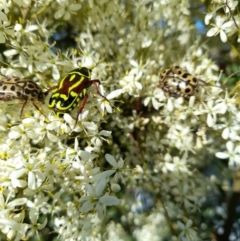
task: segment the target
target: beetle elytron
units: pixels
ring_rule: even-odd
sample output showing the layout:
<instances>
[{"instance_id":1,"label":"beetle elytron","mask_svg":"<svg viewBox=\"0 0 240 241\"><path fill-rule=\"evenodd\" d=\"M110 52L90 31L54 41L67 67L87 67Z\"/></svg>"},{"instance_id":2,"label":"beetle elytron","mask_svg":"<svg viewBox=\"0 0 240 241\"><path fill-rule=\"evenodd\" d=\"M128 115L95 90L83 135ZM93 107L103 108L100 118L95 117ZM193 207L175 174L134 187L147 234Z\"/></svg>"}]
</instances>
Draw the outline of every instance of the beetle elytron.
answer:
<instances>
[{"instance_id":1,"label":"beetle elytron","mask_svg":"<svg viewBox=\"0 0 240 241\"><path fill-rule=\"evenodd\" d=\"M20 114L20 119L22 116L22 114L25 107L28 101L31 100L31 101L35 108L43 114L39 108L35 103L34 101L39 101L43 103L44 104L45 95L40 87L34 82L32 80L19 78L17 77L11 77L3 76L1 80L0 81L0 100L7 101L15 99L19 99L24 100L23 106L22 106Z\"/></svg>"},{"instance_id":2,"label":"beetle elytron","mask_svg":"<svg viewBox=\"0 0 240 241\"><path fill-rule=\"evenodd\" d=\"M206 84L204 81L190 74L185 71L178 66L174 66L164 70L160 73L160 82L158 86L159 87L166 93L170 96L176 97L180 97L181 96L187 99L189 98L197 92L200 84Z\"/></svg>"},{"instance_id":3,"label":"beetle elytron","mask_svg":"<svg viewBox=\"0 0 240 241\"><path fill-rule=\"evenodd\" d=\"M99 91L97 84L101 84L99 79L91 80L91 72L92 70L85 67L82 67L71 71L64 76L60 81L58 85L51 88L47 91L49 92L53 91L53 92L50 98L48 107L53 110L58 117L62 117L64 113L68 113L72 111L76 106L78 106L80 101L82 100L80 107L77 114L75 125L76 126L78 120L78 116L80 115L86 104L88 97L87 89L94 84L96 88L98 94L106 100L108 101L106 97L102 95Z\"/></svg>"}]
</instances>

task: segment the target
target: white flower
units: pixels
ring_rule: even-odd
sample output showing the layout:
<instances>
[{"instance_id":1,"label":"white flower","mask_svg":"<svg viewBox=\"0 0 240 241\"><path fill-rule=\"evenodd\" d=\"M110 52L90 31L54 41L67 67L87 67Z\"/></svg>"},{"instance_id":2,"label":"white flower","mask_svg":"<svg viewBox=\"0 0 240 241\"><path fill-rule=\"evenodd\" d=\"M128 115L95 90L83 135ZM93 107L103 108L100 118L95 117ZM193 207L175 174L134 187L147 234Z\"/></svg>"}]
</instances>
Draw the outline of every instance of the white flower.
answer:
<instances>
[{"instance_id":1,"label":"white flower","mask_svg":"<svg viewBox=\"0 0 240 241\"><path fill-rule=\"evenodd\" d=\"M216 24L212 26L215 26L209 30L206 35L209 37L216 36L218 34L220 34L220 39L221 37L222 42L226 42L227 40L227 35L226 33L230 31L231 27L233 26L233 22L231 21L225 22L225 18L218 16L216 18Z\"/></svg>"},{"instance_id":2,"label":"white flower","mask_svg":"<svg viewBox=\"0 0 240 241\"><path fill-rule=\"evenodd\" d=\"M42 222L42 219L41 218L42 223L40 223L38 222L39 216L39 212L37 208L31 207L29 211L29 217L31 222L32 223L28 225L28 228L26 236L25 235L26 240L27 240L35 234L35 232L38 232L38 230L42 230L47 224L47 218L45 218Z\"/></svg>"},{"instance_id":3,"label":"white flower","mask_svg":"<svg viewBox=\"0 0 240 241\"><path fill-rule=\"evenodd\" d=\"M4 22L0 21L0 41L1 45L3 42L4 44L6 40L8 35L11 37L13 37L14 33L14 32L11 27L7 27L9 26L9 23L5 21ZM3 18L3 14L2 16L0 16L1 17Z\"/></svg>"},{"instance_id":4,"label":"white flower","mask_svg":"<svg viewBox=\"0 0 240 241\"><path fill-rule=\"evenodd\" d=\"M115 182L119 182L120 180L123 184L124 183L124 179L122 175L122 171L124 164L124 163L123 159L121 159L117 162L113 156L109 154L106 154L105 157L108 163L113 167L112 170L108 170L100 173L94 176L92 180L96 182L102 179L105 179L114 174L113 181Z\"/></svg>"},{"instance_id":5,"label":"white flower","mask_svg":"<svg viewBox=\"0 0 240 241\"><path fill-rule=\"evenodd\" d=\"M123 93L126 93L130 95L137 96L139 95L139 93L142 89L143 87L141 82L140 84L140 81L144 72L144 70L145 66L149 63L147 63L144 65L142 65L142 62L139 63L132 59L128 61L130 62L130 63L133 67L130 71L130 72L125 75L119 82L119 83L122 87Z\"/></svg>"},{"instance_id":6,"label":"white flower","mask_svg":"<svg viewBox=\"0 0 240 241\"><path fill-rule=\"evenodd\" d=\"M47 135L50 141L56 142L60 139L55 135L53 133L54 130L57 134L61 134L62 135L66 133L67 134L71 132L72 131L70 127L68 126L66 122L62 121L64 120L60 118L55 116L54 114L50 114L48 118L49 118L50 122L50 123L46 125L47 133ZM67 117L65 116L69 116L70 119L73 120L70 115L66 113L65 115L64 113L64 118L66 121ZM73 125L73 122L72 123ZM74 123L75 125L75 122Z\"/></svg>"},{"instance_id":7,"label":"white flower","mask_svg":"<svg viewBox=\"0 0 240 241\"><path fill-rule=\"evenodd\" d=\"M85 213L89 212L92 208L96 209L99 219L101 219L102 220L106 212L106 206L118 205L120 204L120 200L115 197L111 196L108 196L110 195L106 193L102 193L105 188L107 183L105 179L103 179L97 183L95 183L92 185L87 184L86 187L86 193L87 195L81 198L79 202L83 203L81 209L80 207L80 211Z\"/></svg>"},{"instance_id":8,"label":"white flower","mask_svg":"<svg viewBox=\"0 0 240 241\"><path fill-rule=\"evenodd\" d=\"M227 5L225 9L225 12L228 13L231 11L229 10L233 11L234 11L234 10L238 4L238 1L232 1L234 2L227 0L226 3L227 1Z\"/></svg>"},{"instance_id":9,"label":"white flower","mask_svg":"<svg viewBox=\"0 0 240 241\"><path fill-rule=\"evenodd\" d=\"M32 190L34 190L40 187L44 181L46 177L45 176L40 170L40 166L43 165L44 159L40 161L39 161L37 157L32 155L26 159L24 155L20 153L14 156L15 160L14 159L15 163L20 162L20 164L19 168L15 170L10 174L10 178L14 187L25 187L27 183L28 184L28 188Z\"/></svg>"},{"instance_id":10,"label":"white flower","mask_svg":"<svg viewBox=\"0 0 240 241\"><path fill-rule=\"evenodd\" d=\"M66 158L68 163L72 163L73 167L77 169L80 169L82 173L85 173L86 163L89 163L93 161L96 156L96 154L85 151L80 149L79 145L79 141L77 137L76 139L75 137L74 148L68 147L66 151Z\"/></svg>"},{"instance_id":11,"label":"white flower","mask_svg":"<svg viewBox=\"0 0 240 241\"><path fill-rule=\"evenodd\" d=\"M21 144L23 145L27 145L29 138L27 136L27 132L29 132L29 130L27 127L26 129L24 124L21 124L17 126L14 126L11 128L9 133L8 136L10 139L14 139L15 140L20 138L21 140Z\"/></svg>"},{"instance_id":12,"label":"white flower","mask_svg":"<svg viewBox=\"0 0 240 241\"><path fill-rule=\"evenodd\" d=\"M79 4L72 4L74 3L69 4L68 0L63 1L59 0L57 1L60 6L60 10L57 11L54 15L55 18L57 19L63 17L65 21L66 20L69 20L71 16L71 14L76 14L76 13L81 7L81 5Z\"/></svg>"},{"instance_id":13,"label":"white flower","mask_svg":"<svg viewBox=\"0 0 240 241\"><path fill-rule=\"evenodd\" d=\"M162 106L164 105L163 100L167 99L166 98L163 92L160 88L155 88L151 96L148 96L148 97L144 99L144 106L147 106L151 100L152 103L152 106L157 110Z\"/></svg>"},{"instance_id":14,"label":"white flower","mask_svg":"<svg viewBox=\"0 0 240 241\"><path fill-rule=\"evenodd\" d=\"M181 239L179 240L189 241L198 240L197 234L195 230L191 227L193 222L192 221L191 219L188 219L186 224L182 223L181 221L177 221L177 224L179 228L181 231L181 232L178 237Z\"/></svg>"},{"instance_id":15,"label":"white flower","mask_svg":"<svg viewBox=\"0 0 240 241\"><path fill-rule=\"evenodd\" d=\"M106 98L108 101L105 100L101 101L100 109L104 114L105 108L108 113L112 113L112 106L110 104L111 102L110 101L115 98L122 94L122 89L118 89L116 90L115 90L110 93L106 96Z\"/></svg>"},{"instance_id":16,"label":"white flower","mask_svg":"<svg viewBox=\"0 0 240 241\"><path fill-rule=\"evenodd\" d=\"M224 114L226 110L224 107L226 106L222 103L215 104L213 100L208 101L206 105L203 101L203 104L202 102L204 109L201 110L201 109L195 111L195 115L200 115L204 113L207 113L207 124L209 127L213 127L215 124L217 120L217 114Z\"/></svg>"},{"instance_id":17,"label":"white flower","mask_svg":"<svg viewBox=\"0 0 240 241\"><path fill-rule=\"evenodd\" d=\"M226 144L226 152L217 152L216 155L218 158L223 159L229 159L229 167L232 168L239 168L240 162L240 145L234 146L234 143L230 141L229 140Z\"/></svg>"}]
</instances>

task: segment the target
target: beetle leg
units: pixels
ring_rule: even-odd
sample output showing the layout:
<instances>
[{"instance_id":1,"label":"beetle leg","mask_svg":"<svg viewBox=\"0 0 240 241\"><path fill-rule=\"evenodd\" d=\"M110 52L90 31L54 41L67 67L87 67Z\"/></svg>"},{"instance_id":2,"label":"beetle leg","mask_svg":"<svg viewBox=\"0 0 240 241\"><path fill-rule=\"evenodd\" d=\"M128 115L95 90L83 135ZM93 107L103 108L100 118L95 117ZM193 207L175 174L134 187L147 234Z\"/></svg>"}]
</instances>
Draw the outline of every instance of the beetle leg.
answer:
<instances>
[{"instance_id":1,"label":"beetle leg","mask_svg":"<svg viewBox=\"0 0 240 241\"><path fill-rule=\"evenodd\" d=\"M23 104L20 112L20 119L22 119L22 117L23 111L27 103L28 99L26 99Z\"/></svg>"},{"instance_id":2,"label":"beetle leg","mask_svg":"<svg viewBox=\"0 0 240 241\"><path fill-rule=\"evenodd\" d=\"M84 97L84 99L82 101L81 105L77 114L77 115L74 127L75 128L77 124L79 115L80 115L84 108L86 104L88 98L88 94L87 93Z\"/></svg>"},{"instance_id":3,"label":"beetle leg","mask_svg":"<svg viewBox=\"0 0 240 241\"><path fill-rule=\"evenodd\" d=\"M96 83L98 83L100 86L101 82L97 79L95 80L91 80L91 83L94 84L95 87L98 94L107 101L109 102L109 101L105 96L101 94L98 87Z\"/></svg>"},{"instance_id":4,"label":"beetle leg","mask_svg":"<svg viewBox=\"0 0 240 241\"><path fill-rule=\"evenodd\" d=\"M46 91L44 93L45 97L46 96L52 91L58 87L57 85L55 86L54 86L50 88Z\"/></svg>"},{"instance_id":5,"label":"beetle leg","mask_svg":"<svg viewBox=\"0 0 240 241\"><path fill-rule=\"evenodd\" d=\"M34 106L42 115L46 117L40 109L34 102L35 101L31 100L33 105L34 105Z\"/></svg>"}]
</instances>

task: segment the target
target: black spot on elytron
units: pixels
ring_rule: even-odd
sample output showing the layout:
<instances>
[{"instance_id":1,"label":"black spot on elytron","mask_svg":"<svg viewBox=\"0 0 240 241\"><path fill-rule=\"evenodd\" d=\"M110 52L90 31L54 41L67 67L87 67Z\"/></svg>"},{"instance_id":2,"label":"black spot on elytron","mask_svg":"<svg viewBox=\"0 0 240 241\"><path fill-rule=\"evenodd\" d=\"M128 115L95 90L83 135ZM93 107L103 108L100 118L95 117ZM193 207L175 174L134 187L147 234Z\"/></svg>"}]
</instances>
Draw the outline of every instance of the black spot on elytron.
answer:
<instances>
[{"instance_id":1,"label":"black spot on elytron","mask_svg":"<svg viewBox=\"0 0 240 241\"><path fill-rule=\"evenodd\" d=\"M191 91L191 89L190 88L186 88L185 91L185 93L190 93Z\"/></svg>"},{"instance_id":2,"label":"black spot on elytron","mask_svg":"<svg viewBox=\"0 0 240 241\"><path fill-rule=\"evenodd\" d=\"M3 84L3 82L0 82L0 86L4 85Z\"/></svg>"},{"instance_id":3,"label":"black spot on elytron","mask_svg":"<svg viewBox=\"0 0 240 241\"><path fill-rule=\"evenodd\" d=\"M25 93L26 95L30 95L32 91L26 88L25 89ZM32 92L32 94L33 94L33 93Z\"/></svg>"},{"instance_id":4,"label":"black spot on elytron","mask_svg":"<svg viewBox=\"0 0 240 241\"><path fill-rule=\"evenodd\" d=\"M197 83L197 79L194 77L193 76L192 82Z\"/></svg>"},{"instance_id":5,"label":"black spot on elytron","mask_svg":"<svg viewBox=\"0 0 240 241\"><path fill-rule=\"evenodd\" d=\"M34 92L31 92L31 94L32 98L36 98L38 94L35 90Z\"/></svg>"},{"instance_id":6,"label":"black spot on elytron","mask_svg":"<svg viewBox=\"0 0 240 241\"><path fill-rule=\"evenodd\" d=\"M164 83L165 88L167 85L168 87L168 82L166 80Z\"/></svg>"},{"instance_id":7,"label":"black spot on elytron","mask_svg":"<svg viewBox=\"0 0 240 241\"><path fill-rule=\"evenodd\" d=\"M28 88L33 89L36 87L33 83L28 83L27 87L28 85Z\"/></svg>"},{"instance_id":8,"label":"black spot on elytron","mask_svg":"<svg viewBox=\"0 0 240 241\"><path fill-rule=\"evenodd\" d=\"M3 87L4 92L6 89L7 91L7 86L6 85L4 86Z\"/></svg>"},{"instance_id":9,"label":"black spot on elytron","mask_svg":"<svg viewBox=\"0 0 240 241\"><path fill-rule=\"evenodd\" d=\"M182 73L182 71L180 70L176 73L179 75L183 74Z\"/></svg>"},{"instance_id":10,"label":"black spot on elytron","mask_svg":"<svg viewBox=\"0 0 240 241\"><path fill-rule=\"evenodd\" d=\"M18 97L21 97L22 96L21 92L17 91L16 93Z\"/></svg>"},{"instance_id":11,"label":"black spot on elytron","mask_svg":"<svg viewBox=\"0 0 240 241\"><path fill-rule=\"evenodd\" d=\"M174 66L174 68L181 68L178 66Z\"/></svg>"},{"instance_id":12,"label":"black spot on elytron","mask_svg":"<svg viewBox=\"0 0 240 241\"><path fill-rule=\"evenodd\" d=\"M189 73L185 73L181 76L184 78L187 78L190 74Z\"/></svg>"},{"instance_id":13,"label":"black spot on elytron","mask_svg":"<svg viewBox=\"0 0 240 241\"><path fill-rule=\"evenodd\" d=\"M15 85L11 86L10 90L11 88L11 91L15 91L15 86L13 86Z\"/></svg>"}]
</instances>

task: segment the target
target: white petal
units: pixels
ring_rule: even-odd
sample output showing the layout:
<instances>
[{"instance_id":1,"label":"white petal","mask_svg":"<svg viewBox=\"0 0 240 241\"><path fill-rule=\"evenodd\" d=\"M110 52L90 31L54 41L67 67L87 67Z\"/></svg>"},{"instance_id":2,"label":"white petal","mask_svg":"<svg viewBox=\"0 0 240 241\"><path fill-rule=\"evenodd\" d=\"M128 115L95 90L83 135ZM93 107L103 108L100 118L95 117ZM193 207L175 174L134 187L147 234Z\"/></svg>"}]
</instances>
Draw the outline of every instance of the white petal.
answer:
<instances>
[{"instance_id":1,"label":"white petal","mask_svg":"<svg viewBox=\"0 0 240 241\"><path fill-rule=\"evenodd\" d=\"M27 169L21 168L23 169L16 170L11 173L9 177L11 178L9 179L14 179L12 178L16 179L19 178L24 175L27 171Z\"/></svg>"},{"instance_id":2,"label":"white petal","mask_svg":"<svg viewBox=\"0 0 240 241\"><path fill-rule=\"evenodd\" d=\"M118 169L121 169L124 165L124 160L122 159L121 158L118 162Z\"/></svg>"},{"instance_id":3,"label":"white petal","mask_svg":"<svg viewBox=\"0 0 240 241\"><path fill-rule=\"evenodd\" d=\"M100 199L99 197L99 202L107 206L118 205L120 204L121 200L113 196L104 195L104 197L103 195Z\"/></svg>"},{"instance_id":4,"label":"white petal","mask_svg":"<svg viewBox=\"0 0 240 241\"><path fill-rule=\"evenodd\" d=\"M212 28L208 31L206 35L207 37L211 37L217 34L218 33L218 29L215 27Z\"/></svg>"},{"instance_id":5,"label":"white petal","mask_svg":"<svg viewBox=\"0 0 240 241\"><path fill-rule=\"evenodd\" d=\"M12 49L4 51L4 55L8 57L11 56L18 54L18 51L15 49Z\"/></svg>"},{"instance_id":6,"label":"white petal","mask_svg":"<svg viewBox=\"0 0 240 241\"><path fill-rule=\"evenodd\" d=\"M86 190L90 196L94 196L95 195L93 187L89 184L86 184L85 188Z\"/></svg>"},{"instance_id":7,"label":"white petal","mask_svg":"<svg viewBox=\"0 0 240 241\"><path fill-rule=\"evenodd\" d=\"M227 42L227 36L225 32L224 31L220 31L220 37L222 42Z\"/></svg>"},{"instance_id":8,"label":"white petal","mask_svg":"<svg viewBox=\"0 0 240 241\"><path fill-rule=\"evenodd\" d=\"M65 12L61 9L62 10L57 11L54 15L55 18L57 19L62 17L64 13Z\"/></svg>"},{"instance_id":9,"label":"white petal","mask_svg":"<svg viewBox=\"0 0 240 241\"><path fill-rule=\"evenodd\" d=\"M112 132L110 131L103 130L99 132L99 135L102 136L106 136L106 137L110 136Z\"/></svg>"},{"instance_id":10,"label":"white petal","mask_svg":"<svg viewBox=\"0 0 240 241\"><path fill-rule=\"evenodd\" d=\"M22 224L20 224L12 220L4 218L5 219L0 219L0 225L1 223L3 227L6 227L7 226L11 228L12 229L17 231L22 230Z\"/></svg>"},{"instance_id":11,"label":"white petal","mask_svg":"<svg viewBox=\"0 0 240 241\"><path fill-rule=\"evenodd\" d=\"M81 9L81 5L79 4L71 4L69 8L70 10L75 11L79 11L77 10Z\"/></svg>"},{"instance_id":12,"label":"white petal","mask_svg":"<svg viewBox=\"0 0 240 241\"><path fill-rule=\"evenodd\" d=\"M92 179L93 182L96 182L102 179L106 179L107 178L116 172L115 170L108 170L106 171L105 171L94 176Z\"/></svg>"},{"instance_id":13,"label":"white petal","mask_svg":"<svg viewBox=\"0 0 240 241\"><path fill-rule=\"evenodd\" d=\"M172 100L170 97L167 102L167 109L169 112L173 111L174 107L172 101Z\"/></svg>"},{"instance_id":14,"label":"white petal","mask_svg":"<svg viewBox=\"0 0 240 241\"><path fill-rule=\"evenodd\" d=\"M35 190L36 188L36 180L35 175L31 170L28 175L28 186L31 190Z\"/></svg>"},{"instance_id":15,"label":"white petal","mask_svg":"<svg viewBox=\"0 0 240 241\"><path fill-rule=\"evenodd\" d=\"M211 127L215 124L215 120L214 115L210 114L208 114L207 117L207 124L210 128Z\"/></svg>"},{"instance_id":16,"label":"white petal","mask_svg":"<svg viewBox=\"0 0 240 241\"><path fill-rule=\"evenodd\" d=\"M118 89L113 91L105 97L108 98L106 99L110 100L115 98L122 94L122 89Z\"/></svg>"},{"instance_id":17,"label":"white petal","mask_svg":"<svg viewBox=\"0 0 240 241\"><path fill-rule=\"evenodd\" d=\"M230 131L229 133L229 128L225 128L222 133L222 138L226 140L227 138L228 140L229 135Z\"/></svg>"},{"instance_id":18,"label":"white petal","mask_svg":"<svg viewBox=\"0 0 240 241\"><path fill-rule=\"evenodd\" d=\"M70 114L66 113L65 113L63 117L66 122L70 124L75 124L75 121Z\"/></svg>"},{"instance_id":19,"label":"white petal","mask_svg":"<svg viewBox=\"0 0 240 241\"><path fill-rule=\"evenodd\" d=\"M135 82L135 84L137 88L137 89L142 90L142 84L139 82Z\"/></svg>"},{"instance_id":20,"label":"white petal","mask_svg":"<svg viewBox=\"0 0 240 241\"><path fill-rule=\"evenodd\" d=\"M117 163L115 159L112 155L108 154L106 154L105 157L109 164L110 164L115 168L119 167L118 166Z\"/></svg>"},{"instance_id":21,"label":"white petal","mask_svg":"<svg viewBox=\"0 0 240 241\"><path fill-rule=\"evenodd\" d=\"M195 102L195 96L191 96L189 100L189 107L193 107Z\"/></svg>"},{"instance_id":22,"label":"white petal","mask_svg":"<svg viewBox=\"0 0 240 241\"><path fill-rule=\"evenodd\" d=\"M102 220L106 213L106 210L105 205L104 207L101 203L97 203L96 208L96 209L98 216L99 219Z\"/></svg>"},{"instance_id":23,"label":"white petal","mask_svg":"<svg viewBox=\"0 0 240 241\"><path fill-rule=\"evenodd\" d=\"M46 217L44 221L42 224L39 225L38 223L38 230L43 230L41 229L45 228L46 224L47 226L48 220Z\"/></svg>"},{"instance_id":24,"label":"white petal","mask_svg":"<svg viewBox=\"0 0 240 241\"><path fill-rule=\"evenodd\" d=\"M138 68L138 63L134 60L130 59L129 61L131 65L137 68Z\"/></svg>"},{"instance_id":25,"label":"white petal","mask_svg":"<svg viewBox=\"0 0 240 241\"><path fill-rule=\"evenodd\" d=\"M13 179L12 181L12 185L15 189L16 188L18 187L23 188L27 186L27 182L25 180Z\"/></svg>"},{"instance_id":26,"label":"white petal","mask_svg":"<svg viewBox=\"0 0 240 241\"><path fill-rule=\"evenodd\" d=\"M0 12L0 19L1 19L1 21L7 22L8 20L7 16L3 13L3 10L1 10L1 12ZM4 8L3 8L4 9Z\"/></svg>"},{"instance_id":27,"label":"white petal","mask_svg":"<svg viewBox=\"0 0 240 241\"><path fill-rule=\"evenodd\" d=\"M89 131L93 131L93 132L97 130L98 127L97 126L94 122L85 122L84 125Z\"/></svg>"},{"instance_id":28,"label":"white petal","mask_svg":"<svg viewBox=\"0 0 240 241\"><path fill-rule=\"evenodd\" d=\"M29 217L31 221L32 224L36 224L38 217L38 212L36 208L30 208Z\"/></svg>"},{"instance_id":29,"label":"white petal","mask_svg":"<svg viewBox=\"0 0 240 241\"><path fill-rule=\"evenodd\" d=\"M107 182L106 183L106 179L102 179L98 184L97 182L96 189L96 196L100 196L106 186Z\"/></svg>"},{"instance_id":30,"label":"white petal","mask_svg":"<svg viewBox=\"0 0 240 241\"><path fill-rule=\"evenodd\" d=\"M60 76L59 70L58 69L56 65L53 65L52 68L52 75L54 80L59 80Z\"/></svg>"},{"instance_id":31,"label":"white petal","mask_svg":"<svg viewBox=\"0 0 240 241\"><path fill-rule=\"evenodd\" d=\"M226 145L228 152L233 152L234 148L234 146L233 142L229 141L226 143Z\"/></svg>"},{"instance_id":32,"label":"white petal","mask_svg":"<svg viewBox=\"0 0 240 241\"><path fill-rule=\"evenodd\" d=\"M221 159L226 159L230 156L228 155L230 154L222 152L218 152L214 155L217 155L215 156Z\"/></svg>"},{"instance_id":33,"label":"white petal","mask_svg":"<svg viewBox=\"0 0 240 241\"><path fill-rule=\"evenodd\" d=\"M5 34L4 36L3 32L0 32L0 43L5 43L6 39L5 41Z\"/></svg>"},{"instance_id":34,"label":"white petal","mask_svg":"<svg viewBox=\"0 0 240 241\"><path fill-rule=\"evenodd\" d=\"M11 139L16 139L20 137L21 135L19 131L17 131L13 130L9 132L8 137Z\"/></svg>"},{"instance_id":35,"label":"white petal","mask_svg":"<svg viewBox=\"0 0 240 241\"><path fill-rule=\"evenodd\" d=\"M162 107L162 104L158 102L154 97L152 100L152 104L154 108L154 109L158 110L161 105Z\"/></svg>"},{"instance_id":36,"label":"white petal","mask_svg":"<svg viewBox=\"0 0 240 241\"><path fill-rule=\"evenodd\" d=\"M96 204L89 201L85 201L87 202L84 202L80 209L80 212L88 213L87 212L92 209L92 207Z\"/></svg>"},{"instance_id":37,"label":"white petal","mask_svg":"<svg viewBox=\"0 0 240 241\"><path fill-rule=\"evenodd\" d=\"M34 31L39 29L38 25L30 24L32 25L27 25L26 30L29 31Z\"/></svg>"},{"instance_id":38,"label":"white petal","mask_svg":"<svg viewBox=\"0 0 240 241\"><path fill-rule=\"evenodd\" d=\"M47 136L49 140L53 142L56 142L60 139L58 137L54 135L49 132L47 132Z\"/></svg>"},{"instance_id":39,"label":"white petal","mask_svg":"<svg viewBox=\"0 0 240 241\"><path fill-rule=\"evenodd\" d=\"M26 203L27 201L27 199L25 198L18 198L13 201L9 202L7 206L10 207L20 206Z\"/></svg>"},{"instance_id":40,"label":"white petal","mask_svg":"<svg viewBox=\"0 0 240 241\"><path fill-rule=\"evenodd\" d=\"M149 97L145 98L143 102L144 106L147 106L149 103L151 99L152 98Z\"/></svg>"},{"instance_id":41,"label":"white petal","mask_svg":"<svg viewBox=\"0 0 240 241\"><path fill-rule=\"evenodd\" d=\"M107 104L106 102L105 107L108 113L112 113L113 112L112 109L111 105L108 103ZM104 108L101 108L103 112L104 112ZM103 102L103 104L104 104L104 103Z\"/></svg>"},{"instance_id":42,"label":"white petal","mask_svg":"<svg viewBox=\"0 0 240 241\"><path fill-rule=\"evenodd\" d=\"M22 30L22 25L17 23L16 25L15 23L14 29L15 31L19 31Z\"/></svg>"},{"instance_id":43,"label":"white petal","mask_svg":"<svg viewBox=\"0 0 240 241\"><path fill-rule=\"evenodd\" d=\"M213 16L213 14L212 13L208 13L205 17L205 21L204 19L206 25L208 25L210 21Z\"/></svg>"}]
</instances>

